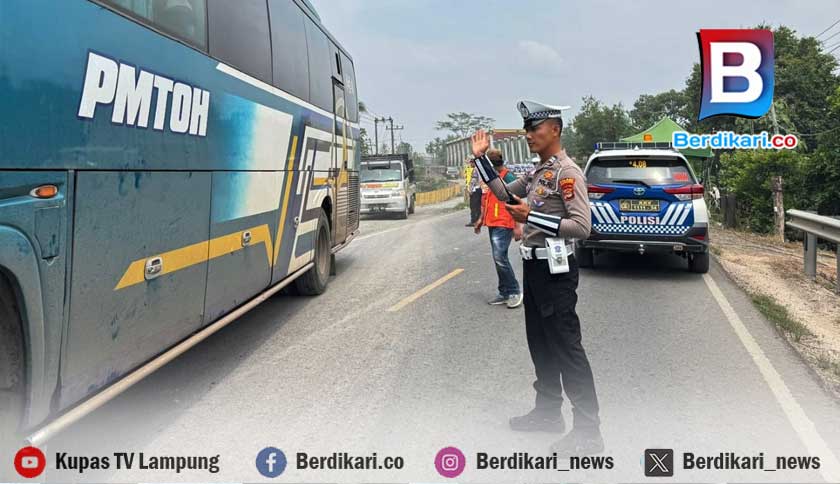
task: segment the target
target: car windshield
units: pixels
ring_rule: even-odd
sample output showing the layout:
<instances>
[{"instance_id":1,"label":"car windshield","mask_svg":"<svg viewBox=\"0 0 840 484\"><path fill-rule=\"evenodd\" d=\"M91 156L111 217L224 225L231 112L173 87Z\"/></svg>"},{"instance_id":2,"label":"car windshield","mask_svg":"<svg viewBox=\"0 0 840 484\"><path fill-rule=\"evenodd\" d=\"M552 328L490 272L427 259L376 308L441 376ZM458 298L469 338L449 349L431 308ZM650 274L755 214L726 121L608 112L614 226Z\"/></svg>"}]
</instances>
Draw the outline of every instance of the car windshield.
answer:
<instances>
[{"instance_id":1,"label":"car windshield","mask_svg":"<svg viewBox=\"0 0 840 484\"><path fill-rule=\"evenodd\" d=\"M401 181L402 177L401 171L399 168L393 169L381 168L383 169L375 168L377 169L363 168L360 172L360 182L364 183L375 182L397 181Z\"/></svg>"},{"instance_id":2,"label":"car windshield","mask_svg":"<svg viewBox=\"0 0 840 484\"><path fill-rule=\"evenodd\" d=\"M684 160L677 158L609 158L607 159L597 159L592 162L586 175L589 183L596 184L612 183L617 184L637 184L650 186L657 185L690 184L695 182Z\"/></svg>"}]
</instances>

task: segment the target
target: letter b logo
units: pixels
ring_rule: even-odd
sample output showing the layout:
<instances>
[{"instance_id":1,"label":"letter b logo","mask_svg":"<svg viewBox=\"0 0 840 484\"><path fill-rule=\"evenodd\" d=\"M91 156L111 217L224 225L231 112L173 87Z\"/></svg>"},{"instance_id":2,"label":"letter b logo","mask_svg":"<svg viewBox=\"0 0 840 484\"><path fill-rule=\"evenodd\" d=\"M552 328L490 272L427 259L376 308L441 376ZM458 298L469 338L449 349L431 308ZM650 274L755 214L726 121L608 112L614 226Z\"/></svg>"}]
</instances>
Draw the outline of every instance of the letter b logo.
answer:
<instances>
[{"instance_id":1,"label":"letter b logo","mask_svg":"<svg viewBox=\"0 0 840 484\"><path fill-rule=\"evenodd\" d=\"M700 44L702 67L702 86L701 103L699 116L700 120L717 115L732 115L749 118L756 118L765 114L769 109L773 100L774 77L774 56L773 33L769 30L736 29L718 30L703 29L698 32L698 39Z\"/></svg>"}]
</instances>

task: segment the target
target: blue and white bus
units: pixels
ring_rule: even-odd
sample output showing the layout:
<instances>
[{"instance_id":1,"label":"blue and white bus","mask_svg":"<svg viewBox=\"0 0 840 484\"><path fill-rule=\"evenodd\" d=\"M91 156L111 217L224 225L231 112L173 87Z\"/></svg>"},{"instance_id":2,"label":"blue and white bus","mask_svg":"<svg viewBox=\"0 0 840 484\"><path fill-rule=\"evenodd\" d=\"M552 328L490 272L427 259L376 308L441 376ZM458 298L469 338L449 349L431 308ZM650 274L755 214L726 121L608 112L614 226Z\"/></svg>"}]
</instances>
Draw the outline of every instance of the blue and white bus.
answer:
<instances>
[{"instance_id":1,"label":"blue and white bus","mask_svg":"<svg viewBox=\"0 0 840 484\"><path fill-rule=\"evenodd\" d=\"M353 59L324 28L308 0L4 0L0 2L0 344L0 435L21 434L57 419L199 333L293 282L299 293L314 295L325 291L335 252L348 244L358 230L359 191L358 108Z\"/></svg>"}]
</instances>

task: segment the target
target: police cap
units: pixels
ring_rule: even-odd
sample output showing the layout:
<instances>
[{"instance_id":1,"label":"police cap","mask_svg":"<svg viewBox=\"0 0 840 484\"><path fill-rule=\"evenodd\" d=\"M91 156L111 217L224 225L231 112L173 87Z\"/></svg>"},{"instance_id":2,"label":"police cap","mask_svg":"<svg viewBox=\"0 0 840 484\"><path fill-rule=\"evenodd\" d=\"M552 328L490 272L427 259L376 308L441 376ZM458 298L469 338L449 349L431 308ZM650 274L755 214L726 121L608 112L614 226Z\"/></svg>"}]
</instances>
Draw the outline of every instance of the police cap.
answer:
<instances>
[{"instance_id":1,"label":"police cap","mask_svg":"<svg viewBox=\"0 0 840 484\"><path fill-rule=\"evenodd\" d=\"M570 106L553 106L527 100L518 102L517 107L523 119L524 127L526 129L535 127L547 119L559 119L562 127L562 111L570 108Z\"/></svg>"}]
</instances>

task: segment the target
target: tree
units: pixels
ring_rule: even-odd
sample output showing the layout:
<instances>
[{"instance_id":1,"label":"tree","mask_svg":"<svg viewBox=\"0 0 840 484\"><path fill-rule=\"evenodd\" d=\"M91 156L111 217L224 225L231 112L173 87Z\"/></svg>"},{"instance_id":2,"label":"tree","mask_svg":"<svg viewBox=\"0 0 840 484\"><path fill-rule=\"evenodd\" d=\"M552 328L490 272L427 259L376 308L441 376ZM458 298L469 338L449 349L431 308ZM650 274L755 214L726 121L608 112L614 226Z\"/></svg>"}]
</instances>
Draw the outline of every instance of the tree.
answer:
<instances>
[{"instance_id":1,"label":"tree","mask_svg":"<svg viewBox=\"0 0 840 484\"><path fill-rule=\"evenodd\" d=\"M572 146L566 146L570 155L580 160L585 160L594 150L595 143L601 141L617 141L623 137L633 134L634 130L628 115L620 103L612 106L606 106L592 96L583 97L582 110L573 118L572 123L574 133Z\"/></svg>"},{"instance_id":2,"label":"tree","mask_svg":"<svg viewBox=\"0 0 840 484\"><path fill-rule=\"evenodd\" d=\"M451 141L458 138L454 135L449 135L444 138L436 137L425 146L425 151L432 159L433 163L442 164L446 162L446 144Z\"/></svg>"},{"instance_id":3,"label":"tree","mask_svg":"<svg viewBox=\"0 0 840 484\"><path fill-rule=\"evenodd\" d=\"M360 128L359 139L360 151L362 155L368 155L372 153L370 153L371 147L371 142L365 128Z\"/></svg>"},{"instance_id":4,"label":"tree","mask_svg":"<svg viewBox=\"0 0 840 484\"><path fill-rule=\"evenodd\" d=\"M482 129L489 130L493 128L495 120L491 118L462 112L450 113L446 115L447 119L439 121L435 124L435 129L450 132L459 139L469 136L478 129Z\"/></svg>"},{"instance_id":5,"label":"tree","mask_svg":"<svg viewBox=\"0 0 840 484\"><path fill-rule=\"evenodd\" d=\"M687 104L684 91L679 91L672 89L668 91L653 95L643 94L635 101L633 109L629 113L632 123L637 132L649 128L664 117L668 117L684 127L689 120L685 117Z\"/></svg>"},{"instance_id":6,"label":"tree","mask_svg":"<svg viewBox=\"0 0 840 484\"><path fill-rule=\"evenodd\" d=\"M771 181L774 176L783 176L785 205L794 208L807 208L810 204L811 191L806 182L809 161L807 155L788 150L736 150L721 155L721 188L736 195L740 225L753 231L765 233L771 232L773 228L773 201L771 187Z\"/></svg>"},{"instance_id":7,"label":"tree","mask_svg":"<svg viewBox=\"0 0 840 484\"><path fill-rule=\"evenodd\" d=\"M407 154L411 156L414 153L413 148L410 144L404 141L401 141L396 147L396 153L399 154Z\"/></svg>"}]
</instances>

